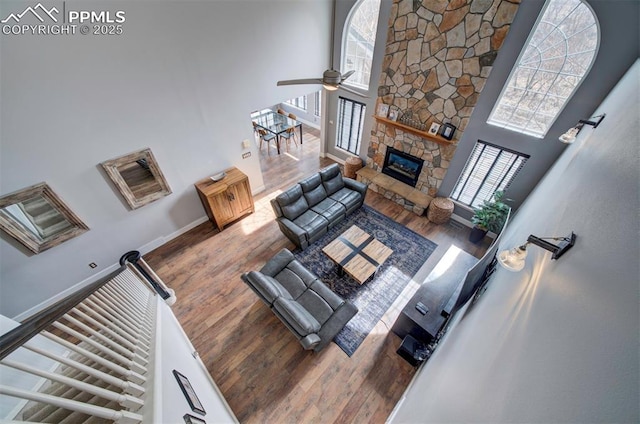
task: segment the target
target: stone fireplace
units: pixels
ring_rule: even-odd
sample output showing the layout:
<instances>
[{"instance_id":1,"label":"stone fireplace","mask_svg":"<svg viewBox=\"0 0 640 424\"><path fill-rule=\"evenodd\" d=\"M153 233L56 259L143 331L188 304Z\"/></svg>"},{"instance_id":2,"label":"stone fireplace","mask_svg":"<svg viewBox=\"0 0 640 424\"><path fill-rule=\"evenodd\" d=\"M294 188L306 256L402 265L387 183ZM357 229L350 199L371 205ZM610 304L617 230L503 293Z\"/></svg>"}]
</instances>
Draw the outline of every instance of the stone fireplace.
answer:
<instances>
[{"instance_id":1,"label":"stone fireplace","mask_svg":"<svg viewBox=\"0 0 640 424\"><path fill-rule=\"evenodd\" d=\"M403 152L393 148L388 148L386 154L384 163L382 169L382 173L386 174L413 187L415 187L421 172L424 162L422 159Z\"/></svg>"},{"instance_id":2,"label":"stone fireplace","mask_svg":"<svg viewBox=\"0 0 640 424\"><path fill-rule=\"evenodd\" d=\"M376 134L372 135L368 153L367 166L378 172L383 172L385 160L390 150L403 153L423 161L423 166L414 184L402 181L431 196L435 196L455 151L455 144L442 145L421 137L384 124L379 122L374 129Z\"/></svg>"},{"instance_id":3,"label":"stone fireplace","mask_svg":"<svg viewBox=\"0 0 640 424\"><path fill-rule=\"evenodd\" d=\"M386 47L378 88L377 111L380 104L385 104L398 118L405 118L423 128L429 128L434 123L440 124L449 123L457 128L451 141L414 131L387 119L377 121L372 128L366 167L382 173L390 148L424 160L424 165L415 182L414 188L429 196L435 197L448 169L459 141L468 124L471 115L516 13L520 0L393 0L388 27Z\"/></svg>"}]
</instances>

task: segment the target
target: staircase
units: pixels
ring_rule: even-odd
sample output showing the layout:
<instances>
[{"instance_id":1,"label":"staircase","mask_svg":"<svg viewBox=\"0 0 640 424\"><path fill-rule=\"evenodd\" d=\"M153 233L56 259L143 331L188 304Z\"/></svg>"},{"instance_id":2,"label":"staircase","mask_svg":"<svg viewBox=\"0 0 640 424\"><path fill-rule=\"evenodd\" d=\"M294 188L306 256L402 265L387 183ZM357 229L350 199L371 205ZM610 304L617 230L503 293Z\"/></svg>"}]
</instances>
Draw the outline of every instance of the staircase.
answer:
<instances>
[{"instance_id":1,"label":"staircase","mask_svg":"<svg viewBox=\"0 0 640 424\"><path fill-rule=\"evenodd\" d=\"M59 423L135 423L174 422L190 411L170 370L174 366L187 373L194 388L200 395L214 422L237 422L167 305L176 301L173 293L139 257L139 252L128 252L120 261L125 263L118 271L39 313L4 335L0 340L0 421ZM156 287L167 296L166 303L152 287Z\"/></svg>"}]
</instances>

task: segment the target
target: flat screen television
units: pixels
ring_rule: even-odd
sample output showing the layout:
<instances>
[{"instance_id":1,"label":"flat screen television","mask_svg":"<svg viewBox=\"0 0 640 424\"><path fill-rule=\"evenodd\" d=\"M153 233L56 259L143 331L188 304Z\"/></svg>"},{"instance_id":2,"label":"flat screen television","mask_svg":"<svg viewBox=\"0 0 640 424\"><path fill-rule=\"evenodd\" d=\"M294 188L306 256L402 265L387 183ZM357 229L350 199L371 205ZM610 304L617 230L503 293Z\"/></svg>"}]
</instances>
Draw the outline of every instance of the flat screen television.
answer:
<instances>
[{"instance_id":1,"label":"flat screen television","mask_svg":"<svg viewBox=\"0 0 640 424\"><path fill-rule=\"evenodd\" d=\"M495 267L495 258L502 234L503 234L510 218L511 211L510 210L500 232L496 237L481 259L471 268L468 271L463 282L452 296L452 297L441 314L445 316L452 316L466 303L485 282L489 278Z\"/></svg>"}]
</instances>

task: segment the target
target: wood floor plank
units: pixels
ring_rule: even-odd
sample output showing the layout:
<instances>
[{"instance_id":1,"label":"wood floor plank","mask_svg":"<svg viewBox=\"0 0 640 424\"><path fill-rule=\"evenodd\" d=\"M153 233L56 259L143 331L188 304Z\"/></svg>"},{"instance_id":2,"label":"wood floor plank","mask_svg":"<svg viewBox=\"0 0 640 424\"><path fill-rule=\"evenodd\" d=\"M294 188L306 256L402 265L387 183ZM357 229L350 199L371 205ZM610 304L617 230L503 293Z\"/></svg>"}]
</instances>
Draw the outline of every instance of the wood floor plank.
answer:
<instances>
[{"instance_id":1,"label":"wood floor plank","mask_svg":"<svg viewBox=\"0 0 640 424\"><path fill-rule=\"evenodd\" d=\"M305 127L304 144L277 155L273 147L269 156L265 145L259 154L266 190L254 197L256 212L220 231L209 222L200 225L146 255L145 259L168 285L175 290L178 298L173 310L238 419L243 423L383 423L414 376L415 369L395 353L401 340L389 330L402 308L418 286L418 282L410 283L350 359L337 345L330 343L321 353L305 352L293 335L240 279L240 273L258 269L282 247L295 247L279 230L269 200L298 181L333 161L319 157L319 131ZM435 225L377 194L368 191L365 203L439 245L419 273L425 276L452 244L478 257L486 250L487 243L475 245L467 241L469 230L451 225Z\"/></svg>"}]
</instances>

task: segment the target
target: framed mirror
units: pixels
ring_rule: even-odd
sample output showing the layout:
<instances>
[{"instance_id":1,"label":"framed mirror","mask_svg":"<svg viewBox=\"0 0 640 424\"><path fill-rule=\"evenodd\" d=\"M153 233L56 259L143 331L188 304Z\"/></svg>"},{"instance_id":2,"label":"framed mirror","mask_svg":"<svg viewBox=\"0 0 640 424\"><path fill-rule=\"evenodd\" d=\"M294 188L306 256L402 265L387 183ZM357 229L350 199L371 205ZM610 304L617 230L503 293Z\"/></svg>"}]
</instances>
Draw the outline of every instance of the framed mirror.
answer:
<instances>
[{"instance_id":1,"label":"framed mirror","mask_svg":"<svg viewBox=\"0 0 640 424\"><path fill-rule=\"evenodd\" d=\"M32 252L37 254L60 244L85 232L89 229L81 220L46 183L43 182L32 186L0 197L0 228L11 237L19 242Z\"/></svg>"},{"instance_id":2,"label":"framed mirror","mask_svg":"<svg viewBox=\"0 0 640 424\"><path fill-rule=\"evenodd\" d=\"M170 194L171 190L154 157L150 149L148 148L132 153L113 159L106 161L101 164L108 175L131 209L136 209Z\"/></svg>"}]
</instances>

